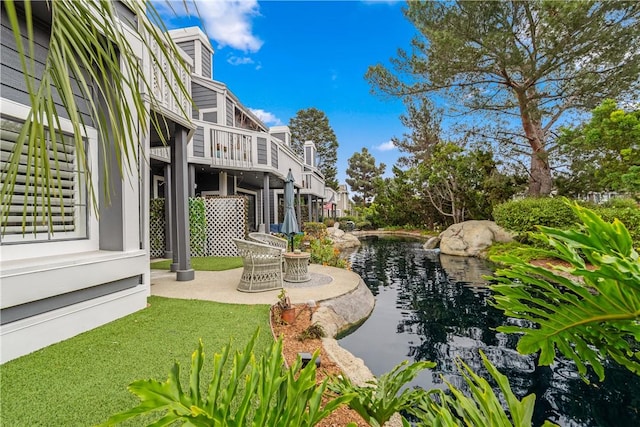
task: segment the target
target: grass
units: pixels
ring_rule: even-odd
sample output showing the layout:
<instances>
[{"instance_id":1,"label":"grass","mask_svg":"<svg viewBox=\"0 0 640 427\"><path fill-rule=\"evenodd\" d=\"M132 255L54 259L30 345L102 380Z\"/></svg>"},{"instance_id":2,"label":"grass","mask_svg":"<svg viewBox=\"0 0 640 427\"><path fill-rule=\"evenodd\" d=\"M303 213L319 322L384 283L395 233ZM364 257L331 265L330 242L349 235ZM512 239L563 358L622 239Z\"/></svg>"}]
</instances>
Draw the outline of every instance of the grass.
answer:
<instances>
[{"instance_id":1,"label":"grass","mask_svg":"<svg viewBox=\"0 0 640 427\"><path fill-rule=\"evenodd\" d=\"M233 338L234 348L243 348L258 327L262 330L255 349L258 355L272 342L268 321L268 305L232 305L205 301L170 299L158 297L149 297L150 307L62 342L6 363L0 367L1 425L14 426L86 426L104 422L109 416L137 405L138 401L126 388L134 380L151 378L164 381L175 361L180 361L182 384L187 384L191 353L197 348L199 338L203 341L207 355L204 372L209 379L211 372L211 355L219 350Z\"/></svg>"},{"instance_id":2,"label":"grass","mask_svg":"<svg viewBox=\"0 0 640 427\"><path fill-rule=\"evenodd\" d=\"M242 267L242 257L191 257L191 265L194 270L199 271L220 271ZM163 260L151 263L151 269L169 270L170 268L171 260Z\"/></svg>"},{"instance_id":3,"label":"grass","mask_svg":"<svg viewBox=\"0 0 640 427\"><path fill-rule=\"evenodd\" d=\"M521 259L526 262L537 259L541 259L548 258L548 255L544 249L538 248L513 241L514 242L504 243L494 242L488 249L487 258L491 260L496 256L507 255L512 255Z\"/></svg>"}]
</instances>

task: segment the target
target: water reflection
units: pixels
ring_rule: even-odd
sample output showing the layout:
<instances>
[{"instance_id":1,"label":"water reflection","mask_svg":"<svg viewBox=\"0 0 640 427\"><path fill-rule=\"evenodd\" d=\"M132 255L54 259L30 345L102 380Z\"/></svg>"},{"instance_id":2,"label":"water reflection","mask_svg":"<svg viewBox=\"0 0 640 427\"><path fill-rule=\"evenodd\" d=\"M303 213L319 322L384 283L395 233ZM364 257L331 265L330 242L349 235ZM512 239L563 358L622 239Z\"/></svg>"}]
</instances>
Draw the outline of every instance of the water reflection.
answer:
<instances>
[{"instance_id":1,"label":"water reflection","mask_svg":"<svg viewBox=\"0 0 640 427\"><path fill-rule=\"evenodd\" d=\"M437 363L437 368L420 376L414 384L425 388L442 387L441 374L454 385L464 388L463 380L457 373L454 360L457 355L476 371L484 375L479 350L483 350L493 364L510 379L511 387L519 397L534 392L537 397L535 423L540 425L545 418L566 426L595 426L640 425L640 379L618 367L607 369L605 382L588 385L579 378L572 362L560 361L551 367L538 367L534 356L521 356L515 349L517 337L494 332L497 326L521 321L508 318L488 304L489 291L482 276L491 274L491 267L479 259L444 256L434 251L423 251L421 243L403 238L377 237L363 240L362 245L350 258L353 270L361 275L376 297L376 306L370 318L355 332L341 340L340 344L363 359L376 376L387 372L403 360L430 360Z\"/></svg>"}]
</instances>

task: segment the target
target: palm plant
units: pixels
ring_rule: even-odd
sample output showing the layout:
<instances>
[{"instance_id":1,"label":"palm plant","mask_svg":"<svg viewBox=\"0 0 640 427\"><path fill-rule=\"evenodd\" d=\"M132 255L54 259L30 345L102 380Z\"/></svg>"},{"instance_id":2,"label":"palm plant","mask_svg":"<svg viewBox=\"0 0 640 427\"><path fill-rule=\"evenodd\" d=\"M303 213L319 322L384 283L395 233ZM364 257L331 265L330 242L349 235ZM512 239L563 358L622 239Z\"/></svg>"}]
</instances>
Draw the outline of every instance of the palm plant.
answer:
<instances>
[{"instance_id":1,"label":"palm plant","mask_svg":"<svg viewBox=\"0 0 640 427\"><path fill-rule=\"evenodd\" d=\"M43 69L35 62L36 46L34 34L35 2L7 0L2 4L14 36L29 101L30 111L19 132L13 151L1 170L2 225L6 225L18 175L27 172L22 218L23 234L27 212L33 208L51 229L52 205L62 199L60 158L65 155L63 132L60 118L66 115L73 127L72 142L75 146L79 178L84 181L92 204L97 214L97 196L90 171L90 161L85 144L89 125L95 128L104 152L113 152L121 175L127 170L131 172L139 163L139 144L142 136L148 132L146 124L150 122L162 140L166 139L167 131L165 122L150 110L160 103L151 87L152 81L147 70L149 66L166 81L176 81L176 87L170 86L171 96L189 98L189 92L180 78L187 68L175 45L167 35L157 12L148 0L123 2L135 16L134 23L120 18L116 3L109 0L84 1L60 0L46 2L46 13L50 14L50 39ZM108 175L109 167L104 167L100 181L108 201L109 183L116 178ZM166 69L157 65L162 58L171 58ZM140 51L148 52L150 64L145 57L140 58ZM188 120L187 111L182 107L181 115ZM88 120L78 111L87 110ZM101 156L105 166L110 160L105 156Z\"/></svg>"}]
</instances>

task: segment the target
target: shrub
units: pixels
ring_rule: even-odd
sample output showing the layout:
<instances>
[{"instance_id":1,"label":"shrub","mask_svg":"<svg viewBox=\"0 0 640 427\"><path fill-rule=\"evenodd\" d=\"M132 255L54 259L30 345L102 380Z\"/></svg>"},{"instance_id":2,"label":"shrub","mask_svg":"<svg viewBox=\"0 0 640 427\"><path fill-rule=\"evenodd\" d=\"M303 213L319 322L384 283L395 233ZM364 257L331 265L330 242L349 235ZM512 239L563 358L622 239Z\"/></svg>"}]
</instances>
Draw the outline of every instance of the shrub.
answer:
<instances>
[{"instance_id":1,"label":"shrub","mask_svg":"<svg viewBox=\"0 0 640 427\"><path fill-rule=\"evenodd\" d=\"M629 232L633 241L634 247L640 247L640 208L632 201L634 205L622 204L616 204L615 207L599 207L595 209L595 212L602 217L602 219L608 222L612 222L615 219L620 220L625 226Z\"/></svg>"},{"instance_id":2,"label":"shrub","mask_svg":"<svg viewBox=\"0 0 640 427\"><path fill-rule=\"evenodd\" d=\"M297 337L298 341L304 341L308 339L318 339L322 338L326 336L324 329L320 323L314 323L300 333Z\"/></svg>"},{"instance_id":3,"label":"shrub","mask_svg":"<svg viewBox=\"0 0 640 427\"><path fill-rule=\"evenodd\" d=\"M370 230L374 229L374 228L373 224L369 221L367 220L363 220L365 221L360 221L355 224L356 228L360 230Z\"/></svg>"},{"instance_id":4,"label":"shrub","mask_svg":"<svg viewBox=\"0 0 640 427\"><path fill-rule=\"evenodd\" d=\"M332 218L325 218L323 221L324 224L327 228L332 227L333 227L336 221Z\"/></svg>"},{"instance_id":5,"label":"shrub","mask_svg":"<svg viewBox=\"0 0 640 427\"><path fill-rule=\"evenodd\" d=\"M578 220L577 217L570 207L561 198L528 198L524 199L506 202L495 207L493 211L493 216L497 224L508 230L521 234L538 231L537 226L543 226L564 229L574 226Z\"/></svg>"},{"instance_id":6,"label":"shrub","mask_svg":"<svg viewBox=\"0 0 640 427\"><path fill-rule=\"evenodd\" d=\"M324 237L319 239L313 238L310 241L310 262L327 266L332 266L341 268L345 268L347 265L346 261L339 256L339 251L333 247L333 243L329 238Z\"/></svg>"},{"instance_id":7,"label":"shrub","mask_svg":"<svg viewBox=\"0 0 640 427\"><path fill-rule=\"evenodd\" d=\"M318 222L305 222L303 226L303 231L309 235L315 238L321 238L326 236L327 231L327 227L325 224Z\"/></svg>"},{"instance_id":8,"label":"shrub","mask_svg":"<svg viewBox=\"0 0 640 427\"><path fill-rule=\"evenodd\" d=\"M600 206L606 208L626 208L639 209L640 207L638 203L634 199L626 197L617 197L609 200L601 204Z\"/></svg>"},{"instance_id":9,"label":"shrub","mask_svg":"<svg viewBox=\"0 0 640 427\"><path fill-rule=\"evenodd\" d=\"M338 220L340 224L340 229L343 230L347 230L348 228L347 222L351 221L354 225L357 220L358 219L352 216L344 216L339 218L338 219Z\"/></svg>"}]
</instances>

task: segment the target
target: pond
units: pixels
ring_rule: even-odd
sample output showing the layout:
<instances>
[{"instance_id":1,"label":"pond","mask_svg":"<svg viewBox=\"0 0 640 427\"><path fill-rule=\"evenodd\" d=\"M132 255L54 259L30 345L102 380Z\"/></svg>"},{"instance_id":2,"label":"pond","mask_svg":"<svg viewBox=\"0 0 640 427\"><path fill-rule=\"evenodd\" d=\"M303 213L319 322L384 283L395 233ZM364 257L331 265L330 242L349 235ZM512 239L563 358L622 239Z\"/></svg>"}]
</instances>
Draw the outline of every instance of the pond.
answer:
<instances>
[{"instance_id":1,"label":"pond","mask_svg":"<svg viewBox=\"0 0 640 427\"><path fill-rule=\"evenodd\" d=\"M454 360L458 356L477 372L488 378L478 351L483 351L497 368L509 378L512 389L519 398L531 393L536 395L535 425L540 425L546 419L564 426L621 426L640 425L640 377L612 363L606 370L606 379L602 384L594 377L589 385L580 379L572 362L561 360L550 367L538 367L534 356L522 356L515 350L517 336L497 333L494 327L520 321L507 317L487 303L491 294L482 275L492 275L492 265L478 259L447 256L422 249L422 242L395 237L373 237L362 239L362 246L349 256L353 271L359 273L376 298L376 305L370 317L356 330L339 341L340 345L362 359L376 376L385 373L404 360L429 360L437 363L435 370L423 372L412 384L426 389L445 388L441 375L457 387L464 387L462 377L457 373Z\"/></svg>"}]
</instances>

